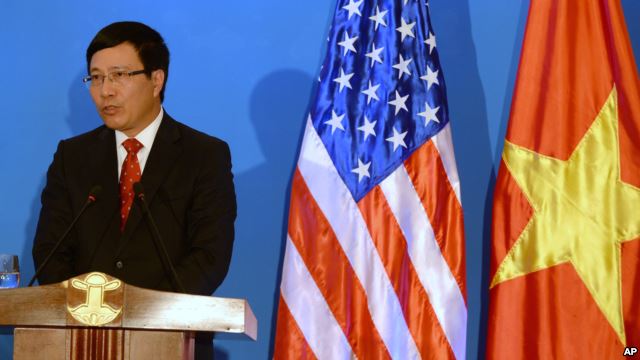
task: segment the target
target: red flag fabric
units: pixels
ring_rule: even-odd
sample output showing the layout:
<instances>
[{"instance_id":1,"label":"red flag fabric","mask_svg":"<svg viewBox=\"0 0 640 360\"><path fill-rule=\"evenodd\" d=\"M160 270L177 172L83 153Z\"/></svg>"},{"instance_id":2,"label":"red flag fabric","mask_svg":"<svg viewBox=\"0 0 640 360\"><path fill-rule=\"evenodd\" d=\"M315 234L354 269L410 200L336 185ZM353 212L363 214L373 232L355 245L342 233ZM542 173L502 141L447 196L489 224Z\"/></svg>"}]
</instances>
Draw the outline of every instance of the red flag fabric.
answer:
<instances>
[{"instance_id":1,"label":"red flag fabric","mask_svg":"<svg viewBox=\"0 0 640 360\"><path fill-rule=\"evenodd\" d=\"M494 202L487 349L487 359L533 359L622 358L626 347L640 347L640 193L640 85L620 3L616 0L536 0L531 2L502 160L495 189Z\"/></svg>"}]
</instances>

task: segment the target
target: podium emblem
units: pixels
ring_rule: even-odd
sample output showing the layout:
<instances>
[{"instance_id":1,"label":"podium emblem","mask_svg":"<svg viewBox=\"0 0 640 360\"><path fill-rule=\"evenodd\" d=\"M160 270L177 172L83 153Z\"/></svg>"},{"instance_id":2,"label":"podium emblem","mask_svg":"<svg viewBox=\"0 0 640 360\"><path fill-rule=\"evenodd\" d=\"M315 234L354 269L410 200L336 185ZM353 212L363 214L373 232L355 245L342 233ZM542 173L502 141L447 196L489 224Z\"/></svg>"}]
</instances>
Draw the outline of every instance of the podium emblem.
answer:
<instances>
[{"instance_id":1,"label":"podium emblem","mask_svg":"<svg viewBox=\"0 0 640 360\"><path fill-rule=\"evenodd\" d=\"M105 274L94 272L87 275L84 280L74 279L71 280L71 287L85 292L85 302L73 308L67 305L67 309L73 318L83 324L91 326L98 326L110 323L120 314L123 308L113 308L104 302L105 292L116 290L122 286L122 281L115 279L109 282Z\"/></svg>"}]
</instances>

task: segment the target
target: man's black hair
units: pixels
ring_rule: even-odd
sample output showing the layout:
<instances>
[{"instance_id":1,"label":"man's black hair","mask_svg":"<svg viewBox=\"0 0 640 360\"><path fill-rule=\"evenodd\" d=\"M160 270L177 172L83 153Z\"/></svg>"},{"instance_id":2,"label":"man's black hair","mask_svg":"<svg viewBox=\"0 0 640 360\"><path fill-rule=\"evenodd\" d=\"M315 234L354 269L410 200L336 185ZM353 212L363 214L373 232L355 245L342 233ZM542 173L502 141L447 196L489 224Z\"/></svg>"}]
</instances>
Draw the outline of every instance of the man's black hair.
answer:
<instances>
[{"instance_id":1,"label":"man's black hair","mask_svg":"<svg viewBox=\"0 0 640 360\"><path fill-rule=\"evenodd\" d=\"M93 55L98 51L116 46L126 42L131 44L135 48L142 63L147 76L150 77L152 71L160 69L164 71L165 76L163 86L159 96L162 102L164 99L164 93L168 77L169 57L169 51L162 37L157 31L146 25L139 22L126 21L122 22L116 22L106 26L97 33L89 45L86 52L87 70L90 71L90 65Z\"/></svg>"}]
</instances>

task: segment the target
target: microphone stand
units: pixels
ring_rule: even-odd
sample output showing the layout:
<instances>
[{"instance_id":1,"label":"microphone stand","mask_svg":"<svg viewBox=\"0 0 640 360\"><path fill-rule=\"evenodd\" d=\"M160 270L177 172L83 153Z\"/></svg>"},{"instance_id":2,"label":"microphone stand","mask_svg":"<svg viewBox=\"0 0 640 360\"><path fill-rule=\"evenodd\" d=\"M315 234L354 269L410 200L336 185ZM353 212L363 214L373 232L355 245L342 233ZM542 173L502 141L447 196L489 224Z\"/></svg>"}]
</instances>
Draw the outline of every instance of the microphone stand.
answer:
<instances>
[{"instance_id":1,"label":"microphone stand","mask_svg":"<svg viewBox=\"0 0 640 360\"><path fill-rule=\"evenodd\" d=\"M174 266L169 256L157 226L152 216L145 198L144 189L142 184L139 182L133 185L136 196L142 206L144 214L152 230L152 238L156 246L160 251L161 259L172 280L174 288L177 287L177 290L182 293L186 293L185 289L180 280L177 274Z\"/></svg>"},{"instance_id":2,"label":"microphone stand","mask_svg":"<svg viewBox=\"0 0 640 360\"><path fill-rule=\"evenodd\" d=\"M74 227L77 222L88 207L97 201L97 197L102 190L102 186L97 185L92 187L85 203L77 215L60 238L56 243L53 248L49 254L41 264L38 268L28 284L28 287L31 287L35 281L37 277L48 263L52 257Z\"/></svg>"}]
</instances>

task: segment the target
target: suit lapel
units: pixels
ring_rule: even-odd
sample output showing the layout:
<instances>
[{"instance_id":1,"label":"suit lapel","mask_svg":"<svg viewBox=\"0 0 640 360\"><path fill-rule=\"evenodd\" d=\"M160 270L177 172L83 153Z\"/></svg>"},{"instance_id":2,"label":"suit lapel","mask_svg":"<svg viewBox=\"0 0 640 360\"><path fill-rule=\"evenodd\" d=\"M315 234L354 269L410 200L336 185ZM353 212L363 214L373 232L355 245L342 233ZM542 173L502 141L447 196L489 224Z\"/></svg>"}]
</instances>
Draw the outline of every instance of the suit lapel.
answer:
<instances>
[{"instance_id":1,"label":"suit lapel","mask_svg":"<svg viewBox=\"0 0 640 360\"><path fill-rule=\"evenodd\" d=\"M98 185L102 187L102 191L90 210L85 213L83 221L87 224L92 234L82 241L95 242L89 248L97 248L99 244L107 233L108 228L111 224L115 215L119 208L119 195L117 173L117 156L116 152L114 131L105 127L98 134L96 143L88 149L89 154L87 158L90 159L83 169L85 173L83 177L89 181L89 187ZM108 239L104 239L111 243L118 241L118 237L114 234Z\"/></svg>"},{"instance_id":2,"label":"suit lapel","mask_svg":"<svg viewBox=\"0 0 640 360\"><path fill-rule=\"evenodd\" d=\"M167 175L182 152L182 148L179 141L180 135L175 121L166 112L159 128L141 178L141 182L144 186L145 194L145 198L148 204L151 204L159 188L165 180ZM142 219L142 214L141 207L139 204L132 207L122 237L122 243L118 250L117 254L119 254L129 241L130 238Z\"/></svg>"}]
</instances>

